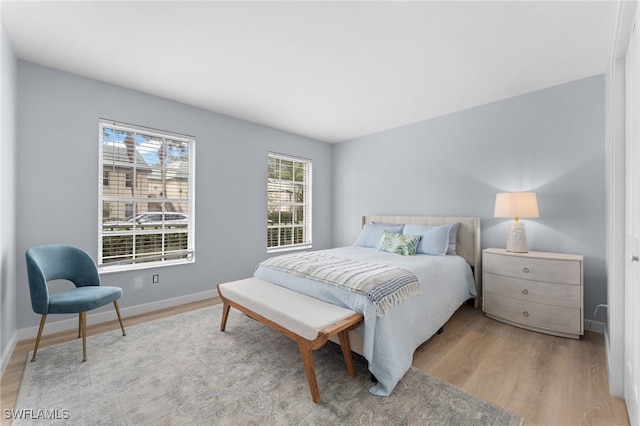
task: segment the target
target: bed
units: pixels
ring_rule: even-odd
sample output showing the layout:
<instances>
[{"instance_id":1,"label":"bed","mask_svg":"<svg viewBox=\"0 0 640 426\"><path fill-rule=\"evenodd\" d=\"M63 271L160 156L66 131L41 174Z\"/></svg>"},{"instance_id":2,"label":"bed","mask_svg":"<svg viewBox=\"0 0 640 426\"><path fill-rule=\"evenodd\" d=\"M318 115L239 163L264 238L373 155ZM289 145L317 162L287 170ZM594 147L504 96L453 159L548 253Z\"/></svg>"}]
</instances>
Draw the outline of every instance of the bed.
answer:
<instances>
[{"instance_id":1,"label":"bed","mask_svg":"<svg viewBox=\"0 0 640 426\"><path fill-rule=\"evenodd\" d=\"M358 293L306 276L273 268L268 264L274 260L269 259L257 266L254 276L261 279L358 312L362 312L365 318L364 325L350 333L352 349L367 359L371 373L378 381L369 391L375 395L388 396L410 367L415 350L437 332L463 303L474 298L476 308L481 294L479 278L480 248L480 220L476 217L375 216L365 216L362 221L363 230L357 242L352 246L309 252L318 255L388 266L411 272L417 279L420 293L397 303L381 315L370 299ZM459 223L455 240L455 255L440 255L418 254L407 256L386 252L362 243L365 231L373 228L391 226L395 224L411 225L411 229L420 229L421 225L435 226Z\"/></svg>"}]
</instances>

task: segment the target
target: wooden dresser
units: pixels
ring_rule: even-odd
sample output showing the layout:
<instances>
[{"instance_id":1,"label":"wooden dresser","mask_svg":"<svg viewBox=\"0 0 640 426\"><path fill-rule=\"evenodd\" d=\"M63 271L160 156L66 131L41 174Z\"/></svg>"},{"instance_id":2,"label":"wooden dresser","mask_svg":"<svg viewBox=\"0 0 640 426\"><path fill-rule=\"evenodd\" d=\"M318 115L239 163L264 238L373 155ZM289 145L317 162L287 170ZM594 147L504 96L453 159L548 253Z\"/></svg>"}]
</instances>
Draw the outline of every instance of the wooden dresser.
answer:
<instances>
[{"instance_id":1,"label":"wooden dresser","mask_svg":"<svg viewBox=\"0 0 640 426\"><path fill-rule=\"evenodd\" d=\"M502 249L490 248L483 251L483 309L488 317L516 326L539 332L578 339L584 334L583 319L583 256L576 255L541 252L513 253Z\"/></svg>"}]
</instances>

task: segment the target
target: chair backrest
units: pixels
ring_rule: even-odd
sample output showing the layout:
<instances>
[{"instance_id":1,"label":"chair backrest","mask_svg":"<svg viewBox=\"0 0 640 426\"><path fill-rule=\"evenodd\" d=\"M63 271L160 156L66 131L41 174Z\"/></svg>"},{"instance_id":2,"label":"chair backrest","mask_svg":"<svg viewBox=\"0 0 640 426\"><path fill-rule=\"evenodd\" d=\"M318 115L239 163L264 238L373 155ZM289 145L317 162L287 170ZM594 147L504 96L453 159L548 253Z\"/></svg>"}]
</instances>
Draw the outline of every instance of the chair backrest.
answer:
<instances>
[{"instance_id":1,"label":"chair backrest","mask_svg":"<svg viewBox=\"0 0 640 426\"><path fill-rule=\"evenodd\" d=\"M100 280L95 262L87 252L77 247L66 245L45 245L29 248L26 252L26 263L33 311L40 314L48 313L49 295L47 282L52 280L63 279L71 281L76 287L91 286L100 286Z\"/></svg>"}]
</instances>

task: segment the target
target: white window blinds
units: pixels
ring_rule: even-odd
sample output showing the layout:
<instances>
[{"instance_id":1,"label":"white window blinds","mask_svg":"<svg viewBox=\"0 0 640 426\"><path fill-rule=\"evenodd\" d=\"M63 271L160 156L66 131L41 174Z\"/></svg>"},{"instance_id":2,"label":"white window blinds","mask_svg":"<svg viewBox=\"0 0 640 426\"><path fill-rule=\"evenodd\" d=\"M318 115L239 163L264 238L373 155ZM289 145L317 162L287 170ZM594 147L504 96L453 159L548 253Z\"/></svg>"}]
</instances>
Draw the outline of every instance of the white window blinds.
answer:
<instances>
[{"instance_id":1,"label":"white window blinds","mask_svg":"<svg viewBox=\"0 0 640 426\"><path fill-rule=\"evenodd\" d=\"M312 190L311 180L312 172L312 161L269 152L268 159L267 202L268 208L267 235L267 251L274 251L293 248L306 248L311 247L312 239L312 216L311 212Z\"/></svg>"},{"instance_id":2,"label":"white window blinds","mask_svg":"<svg viewBox=\"0 0 640 426\"><path fill-rule=\"evenodd\" d=\"M99 124L99 254L98 265L101 271L123 270L194 261L195 209L195 141L193 137L100 119Z\"/></svg>"}]
</instances>

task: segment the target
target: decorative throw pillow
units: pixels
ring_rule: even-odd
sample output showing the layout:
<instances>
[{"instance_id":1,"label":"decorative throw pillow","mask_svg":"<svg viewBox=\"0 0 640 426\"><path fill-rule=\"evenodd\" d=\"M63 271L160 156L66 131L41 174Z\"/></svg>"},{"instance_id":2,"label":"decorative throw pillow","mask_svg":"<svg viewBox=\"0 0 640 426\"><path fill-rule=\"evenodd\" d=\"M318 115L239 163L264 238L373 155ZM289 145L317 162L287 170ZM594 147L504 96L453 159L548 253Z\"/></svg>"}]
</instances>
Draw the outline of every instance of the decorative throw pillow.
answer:
<instances>
[{"instance_id":1,"label":"decorative throw pillow","mask_svg":"<svg viewBox=\"0 0 640 426\"><path fill-rule=\"evenodd\" d=\"M377 248L384 230L389 231L400 235L404 226L403 224L397 225L365 224L358 238L353 245L363 247Z\"/></svg>"},{"instance_id":2,"label":"decorative throw pillow","mask_svg":"<svg viewBox=\"0 0 640 426\"><path fill-rule=\"evenodd\" d=\"M403 235L387 231L383 231L377 250L393 253L404 255L415 255L417 247L421 237L420 235Z\"/></svg>"},{"instance_id":3,"label":"decorative throw pillow","mask_svg":"<svg viewBox=\"0 0 640 426\"><path fill-rule=\"evenodd\" d=\"M420 225L406 224L402 234L416 235L420 235L421 239L416 252L420 254L437 255L443 255L447 254L450 247L450 232L451 226L450 224L440 225Z\"/></svg>"}]
</instances>

